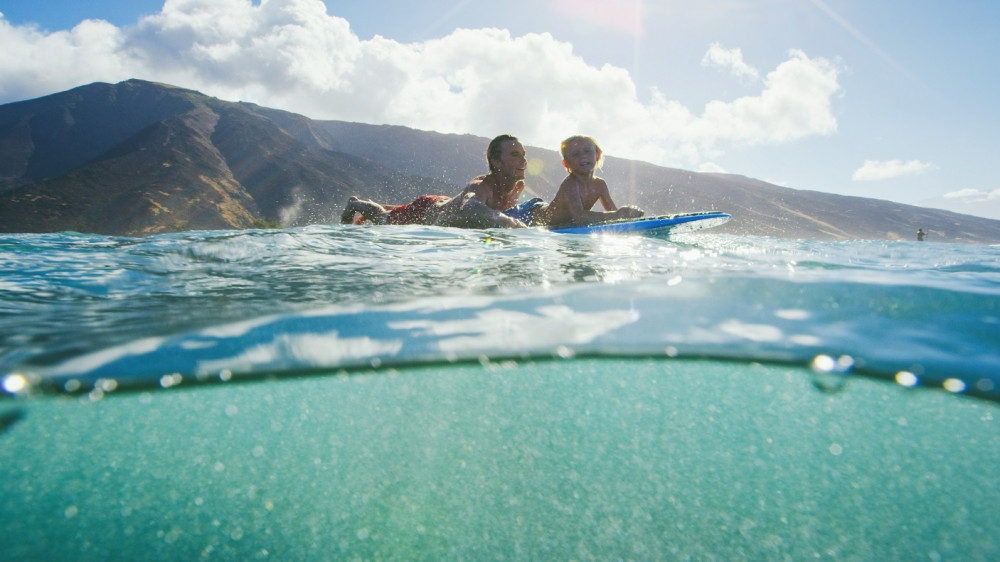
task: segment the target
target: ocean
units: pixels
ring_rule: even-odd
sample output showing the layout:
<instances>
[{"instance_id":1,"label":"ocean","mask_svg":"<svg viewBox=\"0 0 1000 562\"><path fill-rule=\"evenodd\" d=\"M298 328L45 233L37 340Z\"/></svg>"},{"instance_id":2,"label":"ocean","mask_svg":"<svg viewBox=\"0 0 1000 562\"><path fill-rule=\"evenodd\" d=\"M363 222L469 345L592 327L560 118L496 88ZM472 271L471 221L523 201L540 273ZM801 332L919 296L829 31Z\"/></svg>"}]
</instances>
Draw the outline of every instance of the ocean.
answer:
<instances>
[{"instance_id":1,"label":"ocean","mask_svg":"<svg viewBox=\"0 0 1000 562\"><path fill-rule=\"evenodd\" d=\"M994 560L1000 558L1000 490L992 471L1000 462L1000 247L908 241L814 241L721 235L709 230L664 238L557 234L539 230L468 230L415 226L323 225L282 230L198 231L134 238L73 233L0 235L0 496L7 539L0 560L485 560L489 559L642 560Z\"/></svg>"}]
</instances>

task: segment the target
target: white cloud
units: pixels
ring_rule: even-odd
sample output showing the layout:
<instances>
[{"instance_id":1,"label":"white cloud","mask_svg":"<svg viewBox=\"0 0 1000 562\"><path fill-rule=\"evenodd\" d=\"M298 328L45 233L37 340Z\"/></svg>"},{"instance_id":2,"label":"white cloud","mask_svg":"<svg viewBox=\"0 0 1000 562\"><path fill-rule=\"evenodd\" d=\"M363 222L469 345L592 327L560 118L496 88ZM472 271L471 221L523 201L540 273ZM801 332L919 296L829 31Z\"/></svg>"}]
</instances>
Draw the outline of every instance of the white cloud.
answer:
<instances>
[{"instance_id":1,"label":"white cloud","mask_svg":"<svg viewBox=\"0 0 1000 562\"><path fill-rule=\"evenodd\" d=\"M1000 189L994 189L990 191L967 188L946 193L942 196L917 202L918 205L948 210L960 213L1000 220Z\"/></svg>"},{"instance_id":2,"label":"white cloud","mask_svg":"<svg viewBox=\"0 0 1000 562\"><path fill-rule=\"evenodd\" d=\"M903 176L919 175L933 168L933 164L915 160L906 161L898 160L881 161L871 160L866 160L862 166L852 174L852 179L856 181L876 181L890 179Z\"/></svg>"},{"instance_id":3,"label":"white cloud","mask_svg":"<svg viewBox=\"0 0 1000 562\"><path fill-rule=\"evenodd\" d=\"M642 102L627 70L609 65L595 67L573 53L573 46L544 33L516 37L500 29L458 29L441 38L406 44L378 36L362 41L343 18L328 15L321 0L272 0L255 5L247 0L166 0L160 13L143 18L134 26L118 28L104 21L85 21L71 30L52 33L11 25L0 16L0 103L44 95L96 81L115 82L135 77L191 88L222 99L249 101L318 118L403 125L423 129L488 136L511 131L530 144L554 148L568 134L585 133L598 137L611 154L675 166L696 167L721 156L728 146L784 143L809 136L833 134L838 126L830 102L839 91L839 65L822 58L810 58L796 49L761 80L755 69L743 63L741 51L712 45L703 59L709 65L722 65L741 76L758 76L762 88L757 94L730 101L709 101L700 115L655 89Z\"/></svg>"},{"instance_id":4,"label":"white cloud","mask_svg":"<svg viewBox=\"0 0 1000 562\"><path fill-rule=\"evenodd\" d=\"M944 194L942 198L960 200L973 203L977 202L1000 201L1000 189L995 189L991 191L987 191L971 189L962 189Z\"/></svg>"},{"instance_id":5,"label":"white cloud","mask_svg":"<svg viewBox=\"0 0 1000 562\"><path fill-rule=\"evenodd\" d=\"M44 95L109 77L113 81L130 77L129 57L123 50L124 34L120 29L102 20L85 20L70 30L48 33L29 26L12 26L0 16L0 103Z\"/></svg>"},{"instance_id":6,"label":"white cloud","mask_svg":"<svg viewBox=\"0 0 1000 562\"><path fill-rule=\"evenodd\" d=\"M727 69L737 77L757 79L759 75L758 71L753 67L744 62L741 49L725 49L718 43L713 43L702 59L701 64L707 67L714 67Z\"/></svg>"},{"instance_id":7,"label":"white cloud","mask_svg":"<svg viewBox=\"0 0 1000 562\"><path fill-rule=\"evenodd\" d=\"M718 165L713 162L702 162L698 167L696 171L704 173L727 173L725 169Z\"/></svg>"}]
</instances>

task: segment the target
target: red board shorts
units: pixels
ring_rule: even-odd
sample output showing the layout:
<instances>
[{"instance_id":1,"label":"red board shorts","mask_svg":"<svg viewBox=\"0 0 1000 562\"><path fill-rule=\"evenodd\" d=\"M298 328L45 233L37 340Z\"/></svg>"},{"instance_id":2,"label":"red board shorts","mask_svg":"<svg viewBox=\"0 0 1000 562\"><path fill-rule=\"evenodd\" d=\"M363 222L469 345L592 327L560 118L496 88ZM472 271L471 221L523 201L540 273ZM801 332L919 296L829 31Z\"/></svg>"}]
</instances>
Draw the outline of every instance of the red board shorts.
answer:
<instances>
[{"instance_id":1,"label":"red board shorts","mask_svg":"<svg viewBox=\"0 0 1000 562\"><path fill-rule=\"evenodd\" d=\"M450 200L450 196L438 195L424 195L417 198L408 204L399 206L390 210L385 224L403 225L406 224L427 224L426 217L429 210L433 208L437 202Z\"/></svg>"}]
</instances>

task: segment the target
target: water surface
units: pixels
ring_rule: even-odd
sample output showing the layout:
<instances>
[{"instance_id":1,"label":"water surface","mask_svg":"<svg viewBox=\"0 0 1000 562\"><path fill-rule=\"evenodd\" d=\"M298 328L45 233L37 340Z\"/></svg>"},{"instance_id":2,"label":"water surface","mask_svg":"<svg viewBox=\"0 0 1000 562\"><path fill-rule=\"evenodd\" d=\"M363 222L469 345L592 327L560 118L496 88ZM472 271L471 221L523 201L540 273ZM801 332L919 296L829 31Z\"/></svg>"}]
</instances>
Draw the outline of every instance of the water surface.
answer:
<instances>
[{"instance_id":1,"label":"water surface","mask_svg":"<svg viewBox=\"0 0 1000 562\"><path fill-rule=\"evenodd\" d=\"M994 559L1000 556L997 488L991 478L1000 456L996 383L1000 365L1000 248L911 242L820 242L694 234L669 239L559 235L546 232L335 226L270 231L192 232L138 239L68 233L0 236L0 369L7 394L1 405L0 492L10 544L1 559L622 559Z\"/></svg>"}]
</instances>

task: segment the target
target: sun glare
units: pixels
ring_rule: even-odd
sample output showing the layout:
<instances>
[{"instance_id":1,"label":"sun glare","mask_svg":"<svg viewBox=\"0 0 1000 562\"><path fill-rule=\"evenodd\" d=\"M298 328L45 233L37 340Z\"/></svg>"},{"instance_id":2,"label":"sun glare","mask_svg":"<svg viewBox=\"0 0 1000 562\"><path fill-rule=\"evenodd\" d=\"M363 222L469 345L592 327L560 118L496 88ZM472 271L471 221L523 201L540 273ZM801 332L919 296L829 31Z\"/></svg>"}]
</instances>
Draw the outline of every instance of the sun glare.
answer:
<instances>
[{"instance_id":1,"label":"sun glare","mask_svg":"<svg viewBox=\"0 0 1000 562\"><path fill-rule=\"evenodd\" d=\"M629 34L637 37L642 35L643 31L642 20L642 0L632 0L617 2L609 2L602 0L552 0L552 8L561 15L577 19L595 27Z\"/></svg>"}]
</instances>

